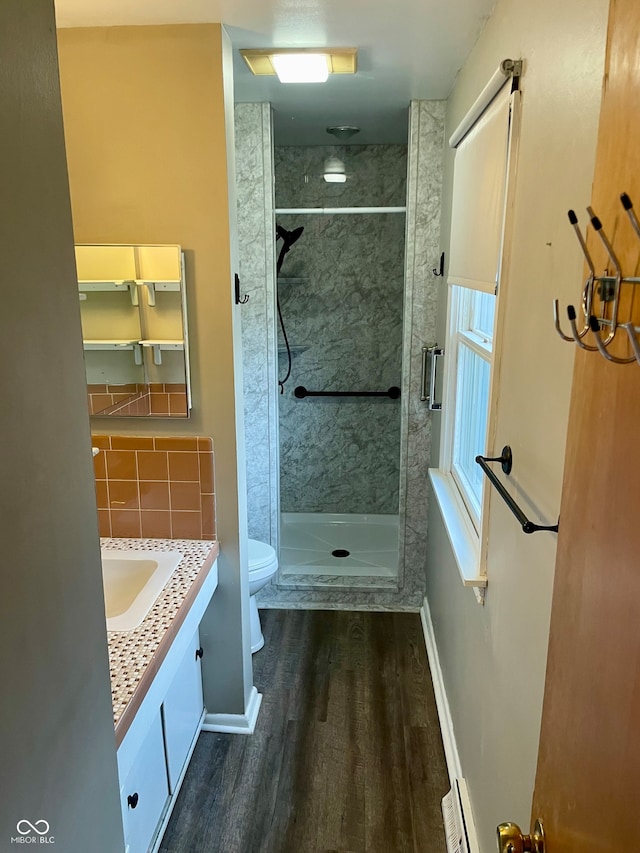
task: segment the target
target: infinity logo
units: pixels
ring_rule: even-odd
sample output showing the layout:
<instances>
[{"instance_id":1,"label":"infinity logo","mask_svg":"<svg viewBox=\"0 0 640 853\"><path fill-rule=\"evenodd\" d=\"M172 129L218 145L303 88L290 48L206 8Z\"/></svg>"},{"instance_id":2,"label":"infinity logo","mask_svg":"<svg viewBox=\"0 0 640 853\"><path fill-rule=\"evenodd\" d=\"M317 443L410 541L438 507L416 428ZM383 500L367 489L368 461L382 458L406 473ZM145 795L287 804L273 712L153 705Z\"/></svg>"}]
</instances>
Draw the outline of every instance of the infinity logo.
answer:
<instances>
[{"instance_id":1,"label":"infinity logo","mask_svg":"<svg viewBox=\"0 0 640 853\"><path fill-rule=\"evenodd\" d=\"M42 819L37 821L33 824L29 821L25 819L19 821L16 827L17 831L22 835L26 835L32 832L34 832L39 835L44 835L49 832L50 826L46 820Z\"/></svg>"}]
</instances>

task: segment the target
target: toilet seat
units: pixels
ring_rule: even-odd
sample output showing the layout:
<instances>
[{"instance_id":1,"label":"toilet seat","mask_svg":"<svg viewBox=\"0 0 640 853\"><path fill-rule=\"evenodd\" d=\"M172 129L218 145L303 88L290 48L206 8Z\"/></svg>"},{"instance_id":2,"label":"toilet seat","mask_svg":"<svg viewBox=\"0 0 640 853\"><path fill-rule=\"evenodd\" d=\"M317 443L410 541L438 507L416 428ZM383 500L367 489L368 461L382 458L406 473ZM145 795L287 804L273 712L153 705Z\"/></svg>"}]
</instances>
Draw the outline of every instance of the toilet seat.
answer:
<instances>
[{"instance_id":1,"label":"toilet seat","mask_svg":"<svg viewBox=\"0 0 640 853\"><path fill-rule=\"evenodd\" d=\"M267 578L274 573L278 565L276 553L273 547L265 543L252 539L248 539L248 567L251 580L255 581L260 579Z\"/></svg>"}]
</instances>

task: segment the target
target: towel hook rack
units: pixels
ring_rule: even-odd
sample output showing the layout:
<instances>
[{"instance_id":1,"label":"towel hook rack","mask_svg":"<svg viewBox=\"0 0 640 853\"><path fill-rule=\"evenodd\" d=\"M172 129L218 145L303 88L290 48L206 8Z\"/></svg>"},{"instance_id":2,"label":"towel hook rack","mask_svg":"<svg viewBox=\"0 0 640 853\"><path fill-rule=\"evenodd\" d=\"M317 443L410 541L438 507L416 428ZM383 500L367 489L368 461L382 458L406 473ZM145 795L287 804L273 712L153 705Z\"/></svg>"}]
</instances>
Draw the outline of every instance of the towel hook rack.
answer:
<instances>
[{"instance_id":1,"label":"towel hook rack","mask_svg":"<svg viewBox=\"0 0 640 853\"><path fill-rule=\"evenodd\" d=\"M637 335L640 330L632 322L620 323L619 316L622 286L640 284L640 277L625 276L616 252L604 229L601 221L592 208L587 208L591 226L605 249L613 274L609 274L606 269L604 275L597 275L593 261L579 226L577 216L573 210L568 210L568 217L578 241L589 271L582 293L581 308L583 316L582 328L578 328L576 308L571 304L566 308L571 332L570 337L562 330L559 319L559 303L557 299L553 301L553 314L554 328L563 341L574 342L582 349L592 352L598 351L608 361L618 364L640 363L640 342ZM627 335L632 352L630 357L615 356L608 350L617 334L619 328L623 328ZM625 192L620 195L620 201L636 235L640 240L640 223L637 218L629 195ZM596 287L600 305L599 317L594 310L594 298ZM590 331L594 344L586 343L584 339Z\"/></svg>"},{"instance_id":2,"label":"towel hook rack","mask_svg":"<svg viewBox=\"0 0 640 853\"><path fill-rule=\"evenodd\" d=\"M590 272L583 289L582 303L585 320L583 329L578 332L575 322L576 315L573 306L568 306L567 312L571 326L572 336L567 336L561 331L559 320L559 300L555 299L553 305L554 326L560 337L567 342L575 341L579 345L586 349L591 348L582 344L581 340L589 330L588 318L591 313L591 309L595 276L595 269L584 238L580 229L575 211L571 209L567 212L569 220L573 228Z\"/></svg>"}]
</instances>

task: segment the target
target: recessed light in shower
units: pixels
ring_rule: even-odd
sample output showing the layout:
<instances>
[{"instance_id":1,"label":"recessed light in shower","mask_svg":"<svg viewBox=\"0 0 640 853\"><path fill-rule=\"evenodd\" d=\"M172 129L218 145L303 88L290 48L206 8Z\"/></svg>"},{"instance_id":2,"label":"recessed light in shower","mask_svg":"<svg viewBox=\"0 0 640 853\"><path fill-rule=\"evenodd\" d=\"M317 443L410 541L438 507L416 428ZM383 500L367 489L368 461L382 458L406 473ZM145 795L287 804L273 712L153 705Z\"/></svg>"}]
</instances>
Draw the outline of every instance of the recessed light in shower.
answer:
<instances>
[{"instance_id":1,"label":"recessed light in shower","mask_svg":"<svg viewBox=\"0 0 640 853\"><path fill-rule=\"evenodd\" d=\"M323 177L326 182L333 183L342 183L346 182L345 164L337 157L330 157L325 160Z\"/></svg>"}]
</instances>

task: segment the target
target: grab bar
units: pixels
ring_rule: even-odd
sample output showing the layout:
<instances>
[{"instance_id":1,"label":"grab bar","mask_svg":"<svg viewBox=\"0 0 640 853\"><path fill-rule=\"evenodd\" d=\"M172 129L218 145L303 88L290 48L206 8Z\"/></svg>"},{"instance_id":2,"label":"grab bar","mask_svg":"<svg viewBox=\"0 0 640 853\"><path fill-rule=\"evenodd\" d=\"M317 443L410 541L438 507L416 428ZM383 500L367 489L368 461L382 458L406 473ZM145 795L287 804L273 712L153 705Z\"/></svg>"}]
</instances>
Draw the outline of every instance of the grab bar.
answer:
<instances>
[{"instance_id":1,"label":"grab bar","mask_svg":"<svg viewBox=\"0 0 640 853\"><path fill-rule=\"evenodd\" d=\"M491 458L478 455L475 459L514 515L521 525L524 533L529 534L541 531L550 531L558 533L559 527L559 521L556 525L546 526L538 525L530 521L488 465L487 462L500 462L504 473L509 475L512 469L513 458L511 449L508 445L503 448L501 456Z\"/></svg>"},{"instance_id":2,"label":"grab bar","mask_svg":"<svg viewBox=\"0 0 640 853\"><path fill-rule=\"evenodd\" d=\"M398 399L401 394L400 388L396 386L392 386L386 391L309 391L303 386L297 386L294 391L294 396L299 399L307 397L388 397L392 399Z\"/></svg>"},{"instance_id":3,"label":"grab bar","mask_svg":"<svg viewBox=\"0 0 640 853\"><path fill-rule=\"evenodd\" d=\"M420 402L428 402L428 409L432 411L442 411L442 403L435 402L437 358L444 356L444 350L436 345L422 347L421 380L420 386L421 390ZM429 389L427 387L427 366L429 358L431 358L430 377Z\"/></svg>"}]
</instances>

